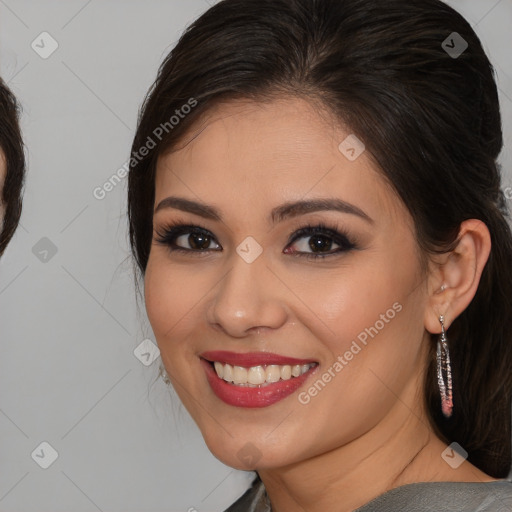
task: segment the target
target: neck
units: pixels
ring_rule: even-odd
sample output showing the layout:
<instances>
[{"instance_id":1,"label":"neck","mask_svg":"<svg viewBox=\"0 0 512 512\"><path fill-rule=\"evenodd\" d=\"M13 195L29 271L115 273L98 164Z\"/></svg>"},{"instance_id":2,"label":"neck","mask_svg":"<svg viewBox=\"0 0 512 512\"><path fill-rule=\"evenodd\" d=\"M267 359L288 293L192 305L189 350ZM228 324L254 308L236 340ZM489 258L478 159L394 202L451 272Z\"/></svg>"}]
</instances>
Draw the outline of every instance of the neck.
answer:
<instances>
[{"instance_id":1,"label":"neck","mask_svg":"<svg viewBox=\"0 0 512 512\"><path fill-rule=\"evenodd\" d=\"M332 510L347 512L357 509L388 490L414 482L443 481L489 481L494 480L465 461L457 470L452 469L440 456L447 445L436 437L421 406L411 410L402 400L398 400L395 406L381 422L361 436L348 443L320 455L285 467L258 470L271 502L273 512L285 512L291 510L302 510L310 512ZM421 399L405 402L421 404Z\"/></svg>"}]
</instances>

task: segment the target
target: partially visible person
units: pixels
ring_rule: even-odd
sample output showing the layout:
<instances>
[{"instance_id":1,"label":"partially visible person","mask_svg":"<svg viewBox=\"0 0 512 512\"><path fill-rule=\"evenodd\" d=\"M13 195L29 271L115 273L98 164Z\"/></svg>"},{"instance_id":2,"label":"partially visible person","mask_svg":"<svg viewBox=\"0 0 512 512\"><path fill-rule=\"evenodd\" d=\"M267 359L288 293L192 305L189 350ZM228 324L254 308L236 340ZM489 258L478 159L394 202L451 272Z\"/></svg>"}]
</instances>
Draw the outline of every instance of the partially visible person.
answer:
<instances>
[{"instance_id":1,"label":"partially visible person","mask_svg":"<svg viewBox=\"0 0 512 512\"><path fill-rule=\"evenodd\" d=\"M460 14L440 0L221 0L190 25L164 61L142 107L132 152L145 158L130 158L128 198L131 246L144 286L145 309L160 351L164 381L172 386L201 431L208 449L225 465L258 473L251 489L225 512L406 512L512 512L512 482L504 480L511 468L512 332L512 233L497 160L503 146L500 108L494 70L475 31Z\"/></svg>"},{"instance_id":2,"label":"partially visible person","mask_svg":"<svg viewBox=\"0 0 512 512\"><path fill-rule=\"evenodd\" d=\"M3 254L19 223L22 209L22 192L25 175L25 159L23 142L19 122L19 114L20 110L18 102L3 80L0 77L0 209L0 255Z\"/></svg>"}]
</instances>

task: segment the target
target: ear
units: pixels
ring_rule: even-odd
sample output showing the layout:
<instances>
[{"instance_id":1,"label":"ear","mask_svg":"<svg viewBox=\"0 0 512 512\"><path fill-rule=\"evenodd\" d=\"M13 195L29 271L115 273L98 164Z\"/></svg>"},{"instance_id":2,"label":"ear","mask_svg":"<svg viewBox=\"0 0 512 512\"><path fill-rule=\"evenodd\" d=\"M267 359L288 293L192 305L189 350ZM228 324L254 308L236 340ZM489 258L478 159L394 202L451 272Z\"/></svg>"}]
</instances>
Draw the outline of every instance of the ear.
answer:
<instances>
[{"instance_id":1,"label":"ear","mask_svg":"<svg viewBox=\"0 0 512 512\"><path fill-rule=\"evenodd\" d=\"M488 228L481 220L471 219L461 223L456 247L450 252L432 257L430 264L430 272L428 280L428 291L429 295L425 315L425 328L432 333L441 333L441 326L438 316L443 315L445 328L447 331L449 326L468 306L474 297L478 288L481 275L489 256L491 248L491 238Z\"/></svg>"}]
</instances>

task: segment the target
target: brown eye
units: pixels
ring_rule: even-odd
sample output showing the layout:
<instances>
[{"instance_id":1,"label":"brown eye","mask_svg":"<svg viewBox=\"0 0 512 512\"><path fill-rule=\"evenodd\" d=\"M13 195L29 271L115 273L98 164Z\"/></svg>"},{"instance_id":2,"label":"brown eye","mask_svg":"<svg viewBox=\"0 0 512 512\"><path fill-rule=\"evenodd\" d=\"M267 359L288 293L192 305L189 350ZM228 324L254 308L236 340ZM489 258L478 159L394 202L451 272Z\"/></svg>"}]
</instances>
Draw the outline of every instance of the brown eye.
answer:
<instances>
[{"instance_id":1,"label":"brown eye","mask_svg":"<svg viewBox=\"0 0 512 512\"><path fill-rule=\"evenodd\" d=\"M325 253L335 249L337 245L329 236L323 235L315 235L311 236L304 236L300 238L293 244L296 249L292 252L309 253Z\"/></svg>"},{"instance_id":2,"label":"brown eye","mask_svg":"<svg viewBox=\"0 0 512 512\"><path fill-rule=\"evenodd\" d=\"M177 251L191 253L205 253L212 250L218 251L222 249L213 236L208 230L197 226L183 225L168 226L164 229L157 232L156 242L167 247L172 251Z\"/></svg>"},{"instance_id":3,"label":"brown eye","mask_svg":"<svg viewBox=\"0 0 512 512\"><path fill-rule=\"evenodd\" d=\"M208 249L212 239L210 236L202 233L192 233L188 235L183 235L176 238L176 245L183 247L182 244L184 244L187 249L186 244L188 243L191 249L198 250L203 250ZM181 238L183 240L180 242Z\"/></svg>"},{"instance_id":4,"label":"brown eye","mask_svg":"<svg viewBox=\"0 0 512 512\"><path fill-rule=\"evenodd\" d=\"M330 256L338 255L356 248L356 244L350 241L349 237L345 233L338 231L338 228L329 228L322 224L315 226L307 226L299 230L294 234L285 251L285 253L308 258L320 258Z\"/></svg>"}]
</instances>

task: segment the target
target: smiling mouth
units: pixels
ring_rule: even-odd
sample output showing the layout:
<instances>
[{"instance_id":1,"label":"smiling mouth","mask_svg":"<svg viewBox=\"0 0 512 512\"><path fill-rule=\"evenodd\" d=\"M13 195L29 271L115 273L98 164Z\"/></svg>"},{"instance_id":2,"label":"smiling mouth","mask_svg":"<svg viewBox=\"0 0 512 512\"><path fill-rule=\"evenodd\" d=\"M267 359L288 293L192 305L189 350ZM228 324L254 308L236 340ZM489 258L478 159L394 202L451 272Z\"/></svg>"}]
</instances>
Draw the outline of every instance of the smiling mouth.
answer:
<instances>
[{"instance_id":1,"label":"smiling mouth","mask_svg":"<svg viewBox=\"0 0 512 512\"><path fill-rule=\"evenodd\" d=\"M306 364L286 365L260 365L248 367L236 366L216 361L213 362L209 361L210 365L214 368L218 377L226 382L236 386L247 387L264 387L276 382L288 380L299 377L318 365L314 362Z\"/></svg>"},{"instance_id":2,"label":"smiling mouth","mask_svg":"<svg viewBox=\"0 0 512 512\"><path fill-rule=\"evenodd\" d=\"M244 353L238 353L223 351L213 351L200 354L200 361L205 371L208 383L215 395L228 405L245 408L257 408L266 407L282 400L296 391L315 373L319 365L316 361L292 358L275 354L262 352Z\"/></svg>"}]
</instances>

